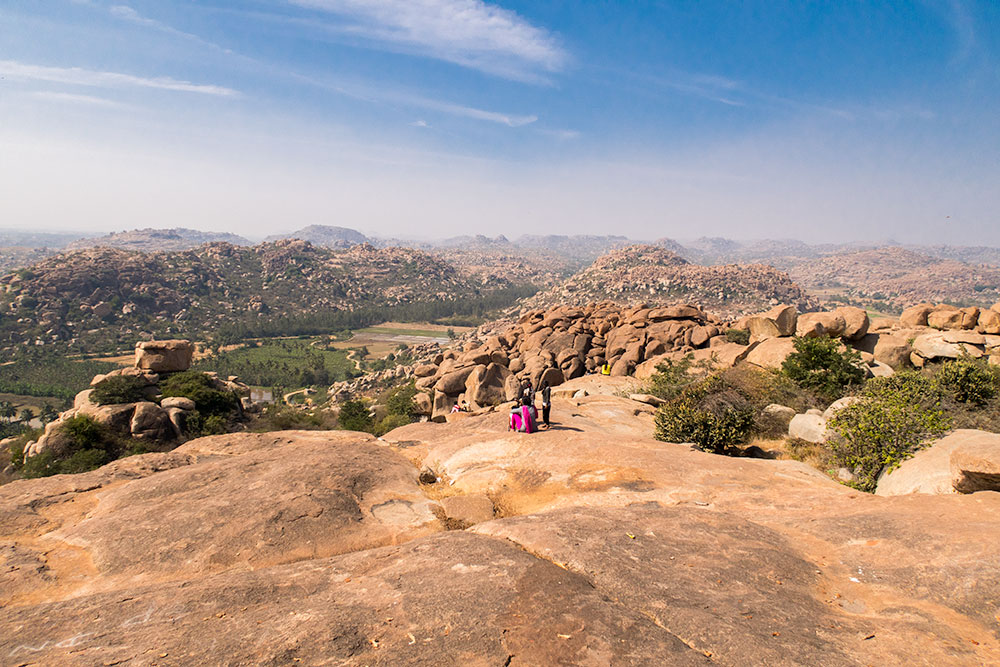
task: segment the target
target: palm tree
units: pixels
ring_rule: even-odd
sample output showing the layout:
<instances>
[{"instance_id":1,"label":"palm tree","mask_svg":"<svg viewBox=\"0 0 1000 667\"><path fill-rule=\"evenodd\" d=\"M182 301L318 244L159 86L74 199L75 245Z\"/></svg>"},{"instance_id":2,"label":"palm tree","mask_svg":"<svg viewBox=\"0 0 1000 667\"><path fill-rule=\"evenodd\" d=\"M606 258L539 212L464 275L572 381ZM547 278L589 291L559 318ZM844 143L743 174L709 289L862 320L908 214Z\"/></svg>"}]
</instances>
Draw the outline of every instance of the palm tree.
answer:
<instances>
[{"instance_id":1,"label":"palm tree","mask_svg":"<svg viewBox=\"0 0 1000 667\"><path fill-rule=\"evenodd\" d=\"M15 408L10 402L6 401L2 401L0 404L0 418L9 423L12 418L16 416L17 413Z\"/></svg>"},{"instance_id":2,"label":"palm tree","mask_svg":"<svg viewBox=\"0 0 1000 667\"><path fill-rule=\"evenodd\" d=\"M19 418L21 422L26 423L30 422L34 418L34 414L31 409L26 407L21 410L19 414Z\"/></svg>"}]
</instances>

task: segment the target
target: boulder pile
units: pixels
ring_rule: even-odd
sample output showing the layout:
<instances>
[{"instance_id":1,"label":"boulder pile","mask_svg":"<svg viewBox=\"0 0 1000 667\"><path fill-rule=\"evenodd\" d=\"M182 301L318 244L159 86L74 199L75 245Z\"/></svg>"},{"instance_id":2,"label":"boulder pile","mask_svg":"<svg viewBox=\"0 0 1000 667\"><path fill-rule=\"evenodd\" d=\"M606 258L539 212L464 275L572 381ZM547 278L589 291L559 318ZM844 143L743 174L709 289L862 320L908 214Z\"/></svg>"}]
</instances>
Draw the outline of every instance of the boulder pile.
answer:
<instances>
[{"instance_id":1,"label":"boulder pile","mask_svg":"<svg viewBox=\"0 0 1000 667\"><path fill-rule=\"evenodd\" d=\"M922 305L906 310L899 321L882 317L873 322L862 308L846 306L827 312L799 313L793 305L778 305L765 312L726 322L691 304L656 307L642 304L628 308L604 301L583 307L563 306L525 311L514 324L483 326L456 349L427 351L423 361L401 371L391 370L392 378L416 377L418 411L436 421L444 421L454 405L465 400L473 410L490 407L514 398L521 383L529 380L536 389L544 380L553 386L609 366L611 376L650 377L661 363L691 357L692 361L718 368L731 367L743 361L764 368L779 368L794 348L794 337L834 337L861 354L864 369L871 376L890 376L897 370L969 354L977 358L989 355L991 363L1000 363L1000 335L992 333L1000 319L1000 303L990 309ZM331 393L352 388L334 384ZM353 389L363 388L356 380Z\"/></svg>"},{"instance_id":2,"label":"boulder pile","mask_svg":"<svg viewBox=\"0 0 1000 667\"><path fill-rule=\"evenodd\" d=\"M66 421L78 416L87 416L120 436L145 441L154 445L161 444L168 448L185 439L187 417L196 410L195 401L184 397L162 397L159 384L169 374L189 370L195 347L187 340L167 340L163 341L141 341L136 346L135 365L96 376L92 379L90 388L76 394L73 408L62 412L56 420L48 424L38 440L27 443L24 454L27 459L46 452L57 457L65 453L72 444L71 435L67 432ZM137 378L144 384L142 401L110 404L99 404L93 400L94 387L103 381L114 376L125 376ZM213 372L207 372L215 389L234 393L241 398L241 407L249 408L250 388L233 376L224 380Z\"/></svg>"},{"instance_id":3,"label":"boulder pile","mask_svg":"<svg viewBox=\"0 0 1000 667\"><path fill-rule=\"evenodd\" d=\"M554 386L587 373L599 372L606 363L612 376L631 376L641 364L672 352L683 354L706 347L723 332L719 322L696 306L687 304L661 307L638 306L625 308L606 301L581 308L565 306L527 311L508 329L490 335L482 332L466 341L460 349L443 351L413 369L418 390L417 404L422 412L441 422L457 402L466 401L474 410L514 399L522 382L529 381L537 388L545 381Z\"/></svg>"}]
</instances>

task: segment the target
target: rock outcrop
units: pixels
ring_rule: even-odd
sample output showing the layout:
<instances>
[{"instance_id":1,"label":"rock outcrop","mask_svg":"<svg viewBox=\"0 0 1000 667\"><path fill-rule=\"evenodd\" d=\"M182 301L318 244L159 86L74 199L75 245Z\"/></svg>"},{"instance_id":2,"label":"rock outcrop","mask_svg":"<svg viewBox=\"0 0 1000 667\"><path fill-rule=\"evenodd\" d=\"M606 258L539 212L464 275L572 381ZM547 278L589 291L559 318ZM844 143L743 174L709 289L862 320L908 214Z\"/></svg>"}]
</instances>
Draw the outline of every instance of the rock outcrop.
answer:
<instances>
[{"instance_id":1,"label":"rock outcrop","mask_svg":"<svg viewBox=\"0 0 1000 667\"><path fill-rule=\"evenodd\" d=\"M193 358L194 346L189 340L160 340L158 341L141 341L136 344L136 351L135 368L156 373L186 371L190 366Z\"/></svg>"},{"instance_id":2,"label":"rock outcrop","mask_svg":"<svg viewBox=\"0 0 1000 667\"><path fill-rule=\"evenodd\" d=\"M878 483L876 495L891 496L913 494L940 494L971 493L985 490L1000 491L1000 435L977 430L959 429L932 443L903 462L895 469L882 475Z\"/></svg>"},{"instance_id":3,"label":"rock outcrop","mask_svg":"<svg viewBox=\"0 0 1000 667\"><path fill-rule=\"evenodd\" d=\"M653 408L618 396L594 395L579 399L555 397L553 430L531 435L507 432L503 414L472 415L450 424L412 424L378 439L346 431L233 434L194 440L169 453L132 456L86 474L16 482L0 487L0 655L11 664L215 663L290 664L330 661L340 664L895 664L919 657L930 664L989 664L999 660L1000 543L982 538L1000 529L1000 494L882 498L854 492L801 463L715 456L650 438Z\"/></svg>"}]
</instances>

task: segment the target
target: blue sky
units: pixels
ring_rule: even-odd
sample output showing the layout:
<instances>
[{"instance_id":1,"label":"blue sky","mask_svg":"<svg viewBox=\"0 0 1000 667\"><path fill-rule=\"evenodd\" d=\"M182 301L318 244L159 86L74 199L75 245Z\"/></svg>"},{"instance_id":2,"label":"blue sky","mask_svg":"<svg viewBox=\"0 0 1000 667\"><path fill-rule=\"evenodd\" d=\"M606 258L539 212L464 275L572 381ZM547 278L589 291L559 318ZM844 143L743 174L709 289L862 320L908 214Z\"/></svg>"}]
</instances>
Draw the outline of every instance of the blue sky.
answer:
<instances>
[{"instance_id":1,"label":"blue sky","mask_svg":"<svg viewBox=\"0 0 1000 667\"><path fill-rule=\"evenodd\" d=\"M439 237L464 233L612 233L644 238L720 235L738 238L793 237L809 241L883 240L1000 245L1000 2L951 0L903 2L485 2L481 0L46 0L8 0L0 5L0 227L103 230L184 225L261 236L313 224L337 224L380 235Z\"/></svg>"}]
</instances>

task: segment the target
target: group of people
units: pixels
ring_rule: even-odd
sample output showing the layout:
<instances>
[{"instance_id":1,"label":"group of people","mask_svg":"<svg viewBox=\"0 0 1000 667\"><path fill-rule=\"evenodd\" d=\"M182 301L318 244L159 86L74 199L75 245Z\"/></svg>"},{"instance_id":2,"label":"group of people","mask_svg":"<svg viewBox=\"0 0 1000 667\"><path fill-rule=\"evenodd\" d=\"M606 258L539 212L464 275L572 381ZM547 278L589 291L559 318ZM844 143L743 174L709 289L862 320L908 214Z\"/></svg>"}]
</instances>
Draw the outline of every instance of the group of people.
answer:
<instances>
[{"instance_id":1,"label":"group of people","mask_svg":"<svg viewBox=\"0 0 1000 667\"><path fill-rule=\"evenodd\" d=\"M536 393L530 381L525 381L521 387L520 395L514 402L509 418L509 430L530 433L538 431L538 419L535 405ZM543 381L540 391L542 400L542 427L546 429L550 428L551 394L551 387L548 381Z\"/></svg>"}]
</instances>

